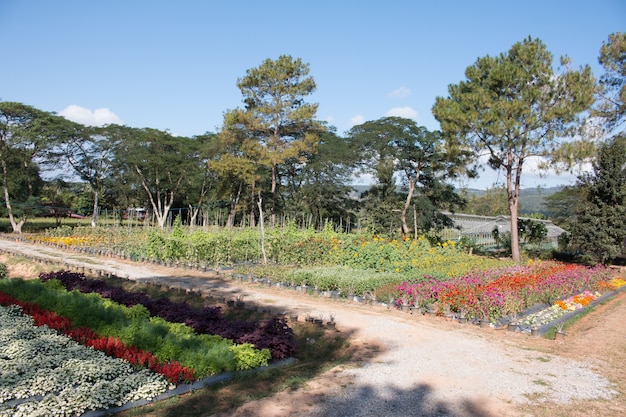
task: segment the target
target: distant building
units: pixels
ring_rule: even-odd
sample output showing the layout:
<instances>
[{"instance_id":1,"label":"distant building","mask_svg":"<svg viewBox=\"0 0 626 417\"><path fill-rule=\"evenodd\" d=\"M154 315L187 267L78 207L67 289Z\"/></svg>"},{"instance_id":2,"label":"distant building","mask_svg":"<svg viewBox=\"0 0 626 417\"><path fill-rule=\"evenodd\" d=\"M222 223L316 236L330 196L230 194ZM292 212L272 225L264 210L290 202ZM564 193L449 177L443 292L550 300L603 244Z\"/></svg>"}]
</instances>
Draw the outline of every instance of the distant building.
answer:
<instances>
[{"instance_id":1,"label":"distant building","mask_svg":"<svg viewBox=\"0 0 626 417\"><path fill-rule=\"evenodd\" d=\"M494 228L498 230L500 234L506 233L510 233L510 216L497 216L495 217L446 212L445 214L453 220L456 229L446 229L443 237L447 239L456 240L465 237L472 239L478 246L487 246L496 244L493 234ZM548 232L545 241L554 247L558 247L558 238L565 230L553 224L550 220L530 219L535 222L543 223L546 227ZM519 217L519 219L529 219L524 217Z\"/></svg>"}]
</instances>

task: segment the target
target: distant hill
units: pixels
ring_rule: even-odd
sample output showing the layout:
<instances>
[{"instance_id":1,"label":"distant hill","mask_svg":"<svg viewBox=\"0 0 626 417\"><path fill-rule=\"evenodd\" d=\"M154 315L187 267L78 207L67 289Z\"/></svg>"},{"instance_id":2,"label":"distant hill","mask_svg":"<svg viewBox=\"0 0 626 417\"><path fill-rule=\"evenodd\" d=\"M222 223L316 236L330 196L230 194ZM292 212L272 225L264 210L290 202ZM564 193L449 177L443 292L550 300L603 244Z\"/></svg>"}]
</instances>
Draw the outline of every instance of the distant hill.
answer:
<instances>
[{"instance_id":1,"label":"distant hill","mask_svg":"<svg viewBox=\"0 0 626 417\"><path fill-rule=\"evenodd\" d=\"M564 186L556 186L554 187L546 187L526 188L520 189L520 214L542 213L548 215L547 211L543 205L543 200L547 197L562 190ZM479 197L486 194L486 190L470 189L465 190L470 197L475 196Z\"/></svg>"},{"instance_id":2,"label":"distant hill","mask_svg":"<svg viewBox=\"0 0 626 417\"><path fill-rule=\"evenodd\" d=\"M563 189L563 186L557 186L555 187L547 187L525 188L520 190L520 214L542 213L547 216L547 211L543 205L543 199ZM469 197L475 196L479 197L486 194L486 190L472 189L464 189ZM372 186L368 185L351 185L359 195L367 190Z\"/></svg>"}]
</instances>

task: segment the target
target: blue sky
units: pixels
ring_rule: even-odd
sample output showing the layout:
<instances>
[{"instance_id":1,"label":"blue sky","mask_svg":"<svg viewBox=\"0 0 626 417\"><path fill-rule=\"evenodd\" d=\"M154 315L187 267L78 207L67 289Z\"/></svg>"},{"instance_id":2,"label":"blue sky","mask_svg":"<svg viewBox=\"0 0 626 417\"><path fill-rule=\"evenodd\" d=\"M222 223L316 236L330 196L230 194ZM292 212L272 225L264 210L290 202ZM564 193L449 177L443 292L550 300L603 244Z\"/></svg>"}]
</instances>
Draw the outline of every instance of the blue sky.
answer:
<instances>
[{"instance_id":1,"label":"blue sky","mask_svg":"<svg viewBox=\"0 0 626 417\"><path fill-rule=\"evenodd\" d=\"M430 111L437 96L447 96L447 86L463 80L465 68L473 64L477 58L508 51L513 44L529 36L541 39L556 58L567 53L576 68L589 63L597 76L602 73L597 61L600 46L612 32L626 31L626 0L567 1L529 0L522 2L490 1L362 1L320 0L313 2L284 1L114 0L103 1L65 0L0 0L0 33L2 57L0 68L0 100L21 102L46 111L52 111L86 124L119 123L134 127L151 127L186 136L218 131L227 110L243 106L236 82L249 69L285 54L308 63L318 89L307 101L319 103L318 118L329 122L341 134L355 124L389 115L409 117L431 130L440 128ZM531 172L525 173L525 187L571 183L571 176L540 178ZM466 185L484 187L503 179L486 170L480 181Z\"/></svg>"}]
</instances>

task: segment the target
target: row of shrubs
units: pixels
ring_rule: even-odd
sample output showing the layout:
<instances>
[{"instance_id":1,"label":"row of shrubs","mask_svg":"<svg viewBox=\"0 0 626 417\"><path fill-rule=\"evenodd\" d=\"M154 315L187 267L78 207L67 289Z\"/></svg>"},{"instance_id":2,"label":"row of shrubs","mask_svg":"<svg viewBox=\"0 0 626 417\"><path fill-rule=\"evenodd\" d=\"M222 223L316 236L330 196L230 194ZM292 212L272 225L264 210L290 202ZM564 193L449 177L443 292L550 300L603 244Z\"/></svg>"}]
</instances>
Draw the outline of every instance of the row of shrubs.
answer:
<instances>
[{"instance_id":1,"label":"row of shrubs","mask_svg":"<svg viewBox=\"0 0 626 417\"><path fill-rule=\"evenodd\" d=\"M250 343L236 344L232 341L216 335L198 334L190 327L181 323L171 323L159 317L151 316L147 308L140 304L128 307L94 293L84 294L77 291L67 291L59 281L55 279L45 282L39 280L1 279L0 284L0 291L20 300L36 304L63 317L69 317L73 326L90 328L100 336L119 338L124 343L152 353L162 362L177 361L183 366L193 369L195 378L200 378L226 371L245 369L266 365L271 357L269 349L257 349Z\"/></svg>"}]
</instances>

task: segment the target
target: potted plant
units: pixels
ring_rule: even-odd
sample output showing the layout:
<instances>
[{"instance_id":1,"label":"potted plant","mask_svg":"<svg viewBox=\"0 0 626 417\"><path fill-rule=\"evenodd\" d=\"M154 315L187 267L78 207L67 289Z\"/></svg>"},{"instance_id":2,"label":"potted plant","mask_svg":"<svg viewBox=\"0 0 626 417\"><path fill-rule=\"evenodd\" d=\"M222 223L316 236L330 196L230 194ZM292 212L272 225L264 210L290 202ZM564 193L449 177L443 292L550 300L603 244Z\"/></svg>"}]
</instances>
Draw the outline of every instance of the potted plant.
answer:
<instances>
[{"instance_id":1,"label":"potted plant","mask_svg":"<svg viewBox=\"0 0 626 417\"><path fill-rule=\"evenodd\" d=\"M401 299L401 310L404 312L409 312L410 310L410 304L409 300L408 295L404 294L403 295Z\"/></svg>"},{"instance_id":2,"label":"potted plant","mask_svg":"<svg viewBox=\"0 0 626 417\"><path fill-rule=\"evenodd\" d=\"M518 314L514 314L508 324L507 329L510 332L516 332L518 329Z\"/></svg>"},{"instance_id":3,"label":"potted plant","mask_svg":"<svg viewBox=\"0 0 626 417\"><path fill-rule=\"evenodd\" d=\"M560 340L564 338L566 334L565 333L563 330L564 326L564 322L562 321L555 323L555 340Z\"/></svg>"},{"instance_id":4,"label":"potted plant","mask_svg":"<svg viewBox=\"0 0 626 417\"><path fill-rule=\"evenodd\" d=\"M458 320L460 324L464 324L467 323L467 319L465 310L464 309L460 309L459 313Z\"/></svg>"},{"instance_id":5,"label":"potted plant","mask_svg":"<svg viewBox=\"0 0 626 417\"><path fill-rule=\"evenodd\" d=\"M330 314L329 317L329 319L326 324L329 329L335 329L336 325L334 317L334 315Z\"/></svg>"}]
</instances>

